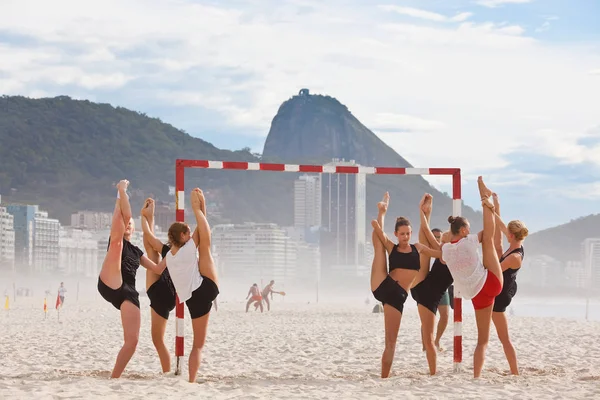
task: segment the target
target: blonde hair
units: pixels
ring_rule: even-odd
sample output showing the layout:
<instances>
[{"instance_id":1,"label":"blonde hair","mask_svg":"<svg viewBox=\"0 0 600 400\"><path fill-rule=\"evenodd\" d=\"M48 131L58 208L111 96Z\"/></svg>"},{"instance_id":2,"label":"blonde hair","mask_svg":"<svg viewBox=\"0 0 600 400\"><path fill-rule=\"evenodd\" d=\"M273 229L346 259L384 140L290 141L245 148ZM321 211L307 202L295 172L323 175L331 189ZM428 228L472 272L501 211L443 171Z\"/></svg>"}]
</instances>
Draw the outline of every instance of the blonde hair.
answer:
<instances>
[{"instance_id":1,"label":"blonde hair","mask_svg":"<svg viewBox=\"0 0 600 400\"><path fill-rule=\"evenodd\" d=\"M513 220L508 223L507 228L510 233L512 233L517 241L521 241L525 239L528 235L528 229L524 223L522 221L518 220Z\"/></svg>"}]
</instances>

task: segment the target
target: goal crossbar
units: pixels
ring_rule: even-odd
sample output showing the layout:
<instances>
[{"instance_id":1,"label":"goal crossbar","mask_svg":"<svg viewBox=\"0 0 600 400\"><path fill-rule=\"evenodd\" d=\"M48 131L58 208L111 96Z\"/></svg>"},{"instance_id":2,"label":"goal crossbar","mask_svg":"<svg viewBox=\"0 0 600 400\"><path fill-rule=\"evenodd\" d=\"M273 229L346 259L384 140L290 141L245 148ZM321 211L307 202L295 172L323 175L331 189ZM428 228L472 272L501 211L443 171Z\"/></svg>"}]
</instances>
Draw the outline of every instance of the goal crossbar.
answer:
<instances>
[{"instance_id":1,"label":"goal crossbar","mask_svg":"<svg viewBox=\"0 0 600 400\"><path fill-rule=\"evenodd\" d=\"M184 222L185 174L185 169L190 168L251 171L289 172L304 173L333 174L397 175L447 175L452 177L452 216L460 216L462 211L461 188L461 170L457 168L414 168L392 167L375 167L356 165L314 165L254 162L201 160L177 159L175 165L175 177L176 221ZM454 339L453 348L454 370L459 372L462 361L462 299L455 292L453 313L454 327ZM176 366L175 375L181 374L180 360L184 353L184 305L177 296L176 315L176 335L175 344Z\"/></svg>"}]
</instances>

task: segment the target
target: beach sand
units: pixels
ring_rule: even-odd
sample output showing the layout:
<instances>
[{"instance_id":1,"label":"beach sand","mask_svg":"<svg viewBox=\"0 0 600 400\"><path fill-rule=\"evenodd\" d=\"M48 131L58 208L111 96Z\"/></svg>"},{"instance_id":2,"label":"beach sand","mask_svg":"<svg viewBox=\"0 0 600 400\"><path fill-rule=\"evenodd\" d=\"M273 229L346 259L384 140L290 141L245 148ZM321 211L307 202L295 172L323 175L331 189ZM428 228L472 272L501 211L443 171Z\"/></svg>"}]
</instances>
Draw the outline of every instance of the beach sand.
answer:
<instances>
[{"instance_id":1,"label":"beach sand","mask_svg":"<svg viewBox=\"0 0 600 400\"><path fill-rule=\"evenodd\" d=\"M438 375L430 378L419 338L419 322L415 307L408 307L403 318L391 378L380 380L380 358L384 343L383 314L371 314L372 305L345 307L341 305L303 304L275 301L271 313L244 312L244 302L221 303L217 312L212 311L208 335L197 383L187 383L187 358L192 332L188 315L185 322L186 348L181 376L160 373L160 364L151 341L149 299L142 297L142 326L138 348L121 379L108 379L122 340L119 312L104 301L67 301L58 318L53 301L48 301L49 312L45 320L41 299L17 299L9 311L0 313L0 399L44 399L107 398L130 399L198 398L217 399L365 399L369 398L482 399L600 399L600 323L548 318L510 317L511 336L517 349L522 376L510 376L501 346L492 327L492 336L482 377L476 381L472 377L472 354L477 340L473 316L465 315L463 324L464 372L453 373L451 323L442 341L448 350L438 355ZM174 361L175 317L171 314L166 339Z\"/></svg>"}]
</instances>

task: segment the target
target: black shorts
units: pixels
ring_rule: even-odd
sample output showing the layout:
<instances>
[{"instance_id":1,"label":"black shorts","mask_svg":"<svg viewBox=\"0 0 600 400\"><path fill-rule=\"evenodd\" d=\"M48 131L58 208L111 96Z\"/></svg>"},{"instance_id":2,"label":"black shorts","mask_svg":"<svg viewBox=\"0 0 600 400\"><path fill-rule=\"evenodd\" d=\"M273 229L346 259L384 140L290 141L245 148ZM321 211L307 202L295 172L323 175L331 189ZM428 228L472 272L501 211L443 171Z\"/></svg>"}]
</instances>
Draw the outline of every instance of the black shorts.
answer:
<instances>
[{"instance_id":1,"label":"black shorts","mask_svg":"<svg viewBox=\"0 0 600 400\"><path fill-rule=\"evenodd\" d=\"M170 276L167 280L167 276L163 273L160 278L148 288L147 295L150 300L150 307L160 316L165 319L169 319L169 313L176 307L176 294Z\"/></svg>"},{"instance_id":2,"label":"black shorts","mask_svg":"<svg viewBox=\"0 0 600 400\"><path fill-rule=\"evenodd\" d=\"M219 290L215 282L208 278L204 277L200 286L192 292L192 295L186 302L191 318L194 319L199 318L209 313L212 307L212 303L219 294Z\"/></svg>"},{"instance_id":3,"label":"black shorts","mask_svg":"<svg viewBox=\"0 0 600 400\"><path fill-rule=\"evenodd\" d=\"M414 300L419 304L425 307L434 314L436 314L442 298L453 282L452 277L446 265L440 262L437 258L431 270L425 279L411 290L411 294Z\"/></svg>"},{"instance_id":4,"label":"black shorts","mask_svg":"<svg viewBox=\"0 0 600 400\"><path fill-rule=\"evenodd\" d=\"M516 281L513 285L507 287L503 287L502 291L495 299L494 303L493 312L505 312L508 307L511 304L512 298L516 295L517 289Z\"/></svg>"},{"instance_id":5,"label":"black shorts","mask_svg":"<svg viewBox=\"0 0 600 400\"><path fill-rule=\"evenodd\" d=\"M408 294L395 280L388 275L384 280L377 288L376 290L372 292L376 300L380 301L383 305L388 304L397 309L401 314L403 311L404 304L407 298Z\"/></svg>"},{"instance_id":6,"label":"black shorts","mask_svg":"<svg viewBox=\"0 0 600 400\"><path fill-rule=\"evenodd\" d=\"M120 288L116 289L112 289L109 287L99 278L97 287L99 292L104 299L113 305L116 309L120 310L122 303L127 300L134 304L136 307L140 308L139 295L135 288L130 285L123 283Z\"/></svg>"}]
</instances>

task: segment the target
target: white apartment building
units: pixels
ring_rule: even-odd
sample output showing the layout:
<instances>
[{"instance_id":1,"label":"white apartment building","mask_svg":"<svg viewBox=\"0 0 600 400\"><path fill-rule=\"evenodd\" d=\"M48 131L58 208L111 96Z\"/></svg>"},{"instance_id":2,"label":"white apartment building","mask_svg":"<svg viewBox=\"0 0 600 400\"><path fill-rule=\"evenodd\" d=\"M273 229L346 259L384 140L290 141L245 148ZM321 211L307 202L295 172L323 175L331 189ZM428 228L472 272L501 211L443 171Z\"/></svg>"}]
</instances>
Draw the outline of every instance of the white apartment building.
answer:
<instances>
[{"instance_id":1,"label":"white apartment building","mask_svg":"<svg viewBox=\"0 0 600 400\"><path fill-rule=\"evenodd\" d=\"M317 227L321 225L321 203L322 199L321 192L321 175L304 175L294 182L294 226L299 229L304 229L312 227Z\"/></svg>"},{"instance_id":2,"label":"white apartment building","mask_svg":"<svg viewBox=\"0 0 600 400\"><path fill-rule=\"evenodd\" d=\"M74 228L61 228L59 238L59 265L58 270L61 274L70 276L75 275L93 278L98 276L99 272L97 260L98 260L98 242L93 237L92 232L86 230Z\"/></svg>"},{"instance_id":3,"label":"white apartment building","mask_svg":"<svg viewBox=\"0 0 600 400\"><path fill-rule=\"evenodd\" d=\"M585 276L589 285L588 287L595 291L600 291L600 238L586 238L582 244L582 261L585 272Z\"/></svg>"},{"instance_id":4,"label":"white apartment building","mask_svg":"<svg viewBox=\"0 0 600 400\"><path fill-rule=\"evenodd\" d=\"M221 275L225 279L241 282L245 281L274 280L284 283L295 278L296 272L296 262L297 246L286 234L286 232L275 224L267 223L247 223L238 225L230 224L213 226L212 235L212 242L214 250L218 257L218 263Z\"/></svg>"},{"instance_id":5,"label":"white apartment building","mask_svg":"<svg viewBox=\"0 0 600 400\"><path fill-rule=\"evenodd\" d=\"M15 270L15 243L14 220L13 215L9 213L5 207L0 207L0 270L14 272Z\"/></svg>"},{"instance_id":6,"label":"white apartment building","mask_svg":"<svg viewBox=\"0 0 600 400\"><path fill-rule=\"evenodd\" d=\"M79 211L71 215L71 227L76 228L81 228L91 230L97 230L110 229L111 224L112 220L112 214L108 213L88 211Z\"/></svg>"},{"instance_id":7,"label":"white apartment building","mask_svg":"<svg viewBox=\"0 0 600 400\"><path fill-rule=\"evenodd\" d=\"M58 270L59 252L59 238L60 224L58 220L49 218L47 211L39 211L34 214L33 225L33 270L40 272L54 272Z\"/></svg>"}]
</instances>

